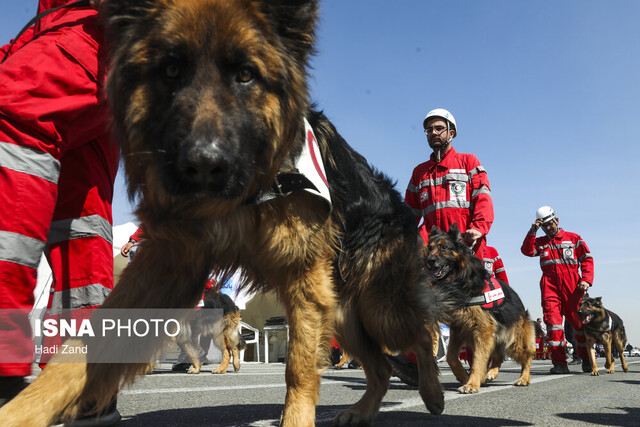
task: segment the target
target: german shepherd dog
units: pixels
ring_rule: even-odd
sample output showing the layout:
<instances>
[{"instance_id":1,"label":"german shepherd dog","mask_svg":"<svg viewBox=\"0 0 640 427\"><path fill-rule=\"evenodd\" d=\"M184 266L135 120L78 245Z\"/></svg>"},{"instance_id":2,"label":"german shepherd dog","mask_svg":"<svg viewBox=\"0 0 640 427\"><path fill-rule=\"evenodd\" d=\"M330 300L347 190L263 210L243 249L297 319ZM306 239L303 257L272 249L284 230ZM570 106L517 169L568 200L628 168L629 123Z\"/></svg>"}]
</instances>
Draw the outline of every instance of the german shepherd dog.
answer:
<instances>
[{"instance_id":1,"label":"german shepherd dog","mask_svg":"<svg viewBox=\"0 0 640 427\"><path fill-rule=\"evenodd\" d=\"M253 290L275 290L286 311L290 332L286 371L287 390L281 420L282 426L314 426L322 366L326 364L332 334L364 367L368 387L359 402L335 415L335 425L370 425L388 388L391 370L381 348L417 352L420 379L419 392L430 413L440 414L445 406L429 330L438 319L444 304L430 282L421 260L422 248L414 218L390 180L372 167L344 141L324 115L310 108L307 80L307 63L312 51L318 6L315 0L111 0L102 3L112 58L107 84L108 98L112 106L115 137L120 143L131 197L139 196L137 212L146 232L141 250L123 273L118 285L106 299L102 308L186 308L195 306L209 273L216 267L226 275L241 268L244 285ZM147 364L50 363L30 386L0 411L4 425L46 426L55 419L76 418L82 406L95 402L104 408L123 383L130 383L147 369ZM306 151L316 175L303 173L297 165ZM116 353L117 349L97 345L88 352ZM150 362L163 349L160 345L148 354ZM324 180L329 190L322 198Z\"/></svg>"},{"instance_id":2,"label":"german shepherd dog","mask_svg":"<svg viewBox=\"0 0 640 427\"><path fill-rule=\"evenodd\" d=\"M578 314L582 322L592 369L591 376L598 376L599 372L596 364L595 355L594 344L603 344L606 358L605 367L608 373L614 373L614 368L615 362L612 356L612 344L619 353L622 366L624 372L628 372L628 368L624 354L624 350L627 340L625 329L621 318L616 314L611 311L604 308L600 297L592 298L585 292L580 303Z\"/></svg>"},{"instance_id":3,"label":"german shepherd dog","mask_svg":"<svg viewBox=\"0 0 640 427\"><path fill-rule=\"evenodd\" d=\"M488 311L479 305L471 305L474 298L483 295L487 282L491 276L485 269L481 260L475 256L463 242L457 224L454 223L448 232L443 232L436 227L432 228L424 257L425 263L433 279L433 286L437 289L446 289L453 301L454 310L449 313L450 338L447 351L447 361L457 379L463 384L458 390L462 393L477 393L481 384L495 379L504 360L504 348L509 356L522 366L520 378L514 384L520 386L527 386L530 382L530 367L532 358L535 353L535 327L518 295L510 286L503 282L499 282L504 295L503 303ZM474 351L474 361L469 376L458 358L460 349L463 345L471 346ZM491 369L487 372L488 361L491 360Z\"/></svg>"},{"instance_id":4,"label":"german shepherd dog","mask_svg":"<svg viewBox=\"0 0 640 427\"><path fill-rule=\"evenodd\" d=\"M205 290L204 309L197 310L192 321L184 321L176 340L183 347L191 362L192 366L186 373L193 374L198 374L202 366L200 359L201 348L197 342L198 336L206 336L212 338L214 345L222 352L222 362L218 367L212 370L213 374L225 374L231 361L235 372L240 371L240 362L239 351L246 348L246 343L240 333L240 323L241 319L240 310L229 296L220 292L216 289ZM222 310L222 318L218 312L212 314L212 309Z\"/></svg>"}]
</instances>

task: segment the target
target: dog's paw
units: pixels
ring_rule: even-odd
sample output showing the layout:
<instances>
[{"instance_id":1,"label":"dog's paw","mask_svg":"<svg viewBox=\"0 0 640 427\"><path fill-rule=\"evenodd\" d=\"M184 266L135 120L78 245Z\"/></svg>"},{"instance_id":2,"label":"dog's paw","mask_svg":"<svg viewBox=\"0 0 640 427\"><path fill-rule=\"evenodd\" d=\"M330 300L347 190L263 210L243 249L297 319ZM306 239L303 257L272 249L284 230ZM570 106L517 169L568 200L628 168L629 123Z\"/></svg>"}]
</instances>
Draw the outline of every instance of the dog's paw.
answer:
<instances>
[{"instance_id":1,"label":"dog's paw","mask_svg":"<svg viewBox=\"0 0 640 427\"><path fill-rule=\"evenodd\" d=\"M615 372L613 368L611 368L607 370L607 373L612 374Z\"/></svg>"},{"instance_id":2,"label":"dog's paw","mask_svg":"<svg viewBox=\"0 0 640 427\"><path fill-rule=\"evenodd\" d=\"M518 380L514 382L514 385L517 386L529 386L530 384L530 380L521 378L518 379Z\"/></svg>"},{"instance_id":3,"label":"dog's paw","mask_svg":"<svg viewBox=\"0 0 640 427\"><path fill-rule=\"evenodd\" d=\"M497 378L498 374L497 372L493 372L489 371L486 376L485 379L486 382L490 382L495 380Z\"/></svg>"},{"instance_id":4,"label":"dog's paw","mask_svg":"<svg viewBox=\"0 0 640 427\"><path fill-rule=\"evenodd\" d=\"M591 376L599 376L599 371L596 370L591 372Z\"/></svg>"},{"instance_id":5,"label":"dog's paw","mask_svg":"<svg viewBox=\"0 0 640 427\"><path fill-rule=\"evenodd\" d=\"M200 372L200 368L196 368L192 366L187 372L189 374L199 374Z\"/></svg>"},{"instance_id":6,"label":"dog's paw","mask_svg":"<svg viewBox=\"0 0 640 427\"><path fill-rule=\"evenodd\" d=\"M471 384L465 384L465 385L458 388L458 391L463 394L471 394L478 393L479 389L479 386L469 385Z\"/></svg>"},{"instance_id":7,"label":"dog's paw","mask_svg":"<svg viewBox=\"0 0 640 427\"><path fill-rule=\"evenodd\" d=\"M371 417L366 417L362 414L351 409L347 409L342 411L337 414L333 421L333 425L338 427L359 426L366 426L371 425L372 420Z\"/></svg>"},{"instance_id":8,"label":"dog's paw","mask_svg":"<svg viewBox=\"0 0 640 427\"><path fill-rule=\"evenodd\" d=\"M425 404L430 413L435 415L439 415L443 412L445 404L444 397L444 395L441 391L439 398L431 399L427 402L425 402Z\"/></svg>"}]
</instances>

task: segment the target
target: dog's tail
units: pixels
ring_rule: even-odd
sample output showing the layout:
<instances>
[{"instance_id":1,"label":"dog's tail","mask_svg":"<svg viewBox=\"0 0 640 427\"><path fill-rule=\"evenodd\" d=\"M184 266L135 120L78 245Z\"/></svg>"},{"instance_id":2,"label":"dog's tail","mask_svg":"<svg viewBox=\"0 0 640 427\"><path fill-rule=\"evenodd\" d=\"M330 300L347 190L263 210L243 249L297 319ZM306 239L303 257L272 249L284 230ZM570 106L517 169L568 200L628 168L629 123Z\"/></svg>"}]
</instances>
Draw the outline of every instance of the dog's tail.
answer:
<instances>
[{"instance_id":1,"label":"dog's tail","mask_svg":"<svg viewBox=\"0 0 640 427\"><path fill-rule=\"evenodd\" d=\"M537 322L533 321L530 321L533 323L535 330L536 336L543 336L544 334L544 332L541 326ZM528 315L528 312L527 313Z\"/></svg>"},{"instance_id":2,"label":"dog's tail","mask_svg":"<svg viewBox=\"0 0 640 427\"><path fill-rule=\"evenodd\" d=\"M239 350L243 350L246 349L247 345L245 338L243 336L240 332L240 327L238 327L238 344L237 346Z\"/></svg>"}]
</instances>

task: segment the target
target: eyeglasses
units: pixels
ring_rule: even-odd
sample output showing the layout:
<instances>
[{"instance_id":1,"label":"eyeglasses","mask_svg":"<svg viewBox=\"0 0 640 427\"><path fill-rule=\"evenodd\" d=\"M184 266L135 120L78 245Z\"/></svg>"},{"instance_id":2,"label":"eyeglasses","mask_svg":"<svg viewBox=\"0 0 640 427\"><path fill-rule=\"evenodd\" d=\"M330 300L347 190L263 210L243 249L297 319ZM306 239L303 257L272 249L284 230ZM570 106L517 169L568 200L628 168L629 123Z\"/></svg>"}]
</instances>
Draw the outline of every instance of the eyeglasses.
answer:
<instances>
[{"instance_id":1,"label":"eyeglasses","mask_svg":"<svg viewBox=\"0 0 640 427\"><path fill-rule=\"evenodd\" d=\"M434 133L439 134L440 134L448 127L442 126L431 126L433 127L428 127L424 129L424 133L427 135L430 135Z\"/></svg>"}]
</instances>

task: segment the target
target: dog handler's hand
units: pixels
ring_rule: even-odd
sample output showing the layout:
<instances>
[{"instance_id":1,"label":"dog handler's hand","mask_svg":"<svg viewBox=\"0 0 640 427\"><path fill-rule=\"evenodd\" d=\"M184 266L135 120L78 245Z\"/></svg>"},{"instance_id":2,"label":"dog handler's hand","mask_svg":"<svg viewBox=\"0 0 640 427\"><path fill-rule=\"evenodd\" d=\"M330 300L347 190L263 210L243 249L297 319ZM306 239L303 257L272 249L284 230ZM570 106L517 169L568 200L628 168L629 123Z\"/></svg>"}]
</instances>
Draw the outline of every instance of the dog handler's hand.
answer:
<instances>
[{"instance_id":1,"label":"dog handler's hand","mask_svg":"<svg viewBox=\"0 0 640 427\"><path fill-rule=\"evenodd\" d=\"M589 283L583 280L579 282L578 286L582 291L586 291L589 289L590 285Z\"/></svg>"},{"instance_id":2,"label":"dog handler's hand","mask_svg":"<svg viewBox=\"0 0 640 427\"><path fill-rule=\"evenodd\" d=\"M125 257L128 257L129 252L133 245L134 244L130 241L121 247L121 255Z\"/></svg>"},{"instance_id":3,"label":"dog handler's hand","mask_svg":"<svg viewBox=\"0 0 640 427\"><path fill-rule=\"evenodd\" d=\"M475 229L468 229L463 235L463 239L465 243L469 246L471 246L475 244L476 240L482 237L482 233L479 231Z\"/></svg>"},{"instance_id":4,"label":"dog handler's hand","mask_svg":"<svg viewBox=\"0 0 640 427\"><path fill-rule=\"evenodd\" d=\"M533 233L537 232L542 223L542 220L540 219L536 219L532 224L531 229L530 227L530 232Z\"/></svg>"}]
</instances>

